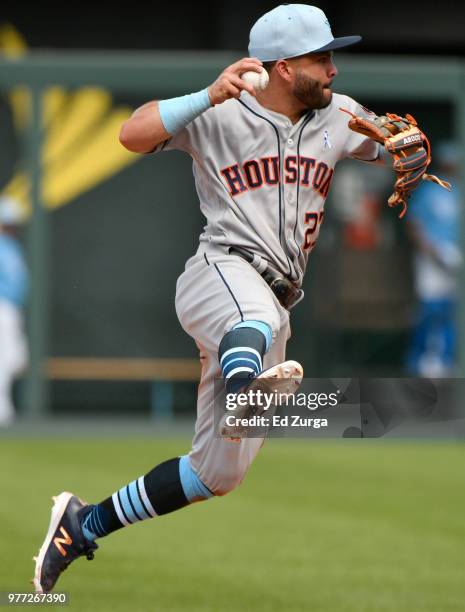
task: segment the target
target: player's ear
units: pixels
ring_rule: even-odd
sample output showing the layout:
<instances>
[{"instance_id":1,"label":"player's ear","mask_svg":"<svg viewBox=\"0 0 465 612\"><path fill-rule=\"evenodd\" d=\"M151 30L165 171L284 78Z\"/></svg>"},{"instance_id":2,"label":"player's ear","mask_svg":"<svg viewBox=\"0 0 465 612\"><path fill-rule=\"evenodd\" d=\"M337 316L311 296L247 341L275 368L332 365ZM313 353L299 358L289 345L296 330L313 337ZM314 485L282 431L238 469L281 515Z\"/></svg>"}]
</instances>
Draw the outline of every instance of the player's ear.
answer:
<instances>
[{"instance_id":1,"label":"player's ear","mask_svg":"<svg viewBox=\"0 0 465 612\"><path fill-rule=\"evenodd\" d=\"M294 72L290 62L284 59L277 61L275 65L275 69L279 76L288 82L292 80L293 74Z\"/></svg>"}]
</instances>

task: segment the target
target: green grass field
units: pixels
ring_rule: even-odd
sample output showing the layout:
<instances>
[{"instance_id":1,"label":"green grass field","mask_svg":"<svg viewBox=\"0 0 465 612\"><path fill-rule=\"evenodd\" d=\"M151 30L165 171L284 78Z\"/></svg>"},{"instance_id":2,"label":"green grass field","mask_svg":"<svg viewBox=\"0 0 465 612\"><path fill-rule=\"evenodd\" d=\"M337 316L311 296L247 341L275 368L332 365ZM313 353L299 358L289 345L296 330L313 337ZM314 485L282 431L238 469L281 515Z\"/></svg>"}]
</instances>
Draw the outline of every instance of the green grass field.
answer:
<instances>
[{"instance_id":1,"label":"green grass field","mask_svg":"<svg viewBox=\"0 0 465 612\"><path fill-rule=\"evenodd\" d=\"M182 511L124 529L103 540L93 563L79 558L62 577L57 588L68 593L71 601L66 610L191 612L296 611L376 611L441 612L465 609L464 551L465 533L465 447L457 444L344 441L328 443L276 440L268 442L242 486L229 496L194 505ZM21 591L31 589L32 561L47 530L52 495L67 489L94 503L165 459L188 450L188 440L130 439L49 441L25 438L0 440L1 485L1 547L2 553L0 590Z\"/></svg>"}]
</instances>

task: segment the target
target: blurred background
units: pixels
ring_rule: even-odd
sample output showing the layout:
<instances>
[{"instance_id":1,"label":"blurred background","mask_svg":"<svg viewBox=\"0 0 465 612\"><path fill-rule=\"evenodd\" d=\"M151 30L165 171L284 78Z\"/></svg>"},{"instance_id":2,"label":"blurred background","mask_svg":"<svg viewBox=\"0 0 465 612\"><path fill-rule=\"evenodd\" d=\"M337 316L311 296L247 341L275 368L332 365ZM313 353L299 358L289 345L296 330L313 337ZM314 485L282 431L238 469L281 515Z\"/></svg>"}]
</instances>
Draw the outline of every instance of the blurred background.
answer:
<instances>
[{"instance_id":1,"label":"blurred background","mask_svg":"<svg viewBox=\"0 0 465 612\"><path fill-rule=\"evenodd\" d=\"M0 14L0 139L0 192L20 207L23 225L18 235L31 276L23 302L30 348L28 365L14 391L17 415L109 413L153 414L168 416L175 410L193 415L197 372L195 346L179 327L173 306L175 282L187 258L194 252L202 224L188 157L175 152L156 157L131 155L120 146L117 136L121 124L137 106L151 98L172 96L198 89L211 82L224 66L246 53L250 25L274 3L250 2L240 8L211 2L183 6L181 19L178 7L148 5L143 17L111 9L107 3L72 11L59 4L41 4L42 10L24 10L24 2L3 2ZM340 163L326 207L325 227L310 260L305 286L307 298L293 313L293 334L287 353L303 363L307 376L457 376L460 368L456 360L460 317L453 314L461 272L461 249L458 236L462 198L457 178L464 125L463 88L465 41L461 25L465 7L451 1L432 17L426 2L415 14L415 28L408 19L395 19L389 26L362 1L355 10L328 2L323 5L336 35L362 33L364 42L336 58L340 73L334 89L352 96L377 113L413 114L433 145L433 171L449 174L456 185L451 199L434 184L428 194L431 210L423 215L410 213L402 220L385 204L392 185L392 172L353 162ZM417 275L450 276L447 287L419 293ZM425 251L425 243L440 245L439 241L454 242L455 253L445 259ZM418 270L417 255L432 259L433 270ZM429 236L428 231L439 220L450 225ZM404 9L400 2L389 6L390 15ZM442 301L433 313L424 301ZM449 165L439 158L448 146Z\"/></svg>"},{"instance_id":2,"label":"blurred background","mask_svg":"<svg viewBox=\"0 0 465 612\"><path fill-rule=\"evenodd\" d=\"M95 502L172 455L189 452L199 371L195 345L178 324L174 308L175 282L196 246L203 225L193 181L190 158L178 152L141 156L128 153L117 142L120 125L140 103L200 90L215 79L224 67L246 54L249 29L256 19L278 3L250 0L246 3L147 3L119 8L115 4L2 1L0 7L0 452L1 475L0 537L7 559L0 572L0 589L26 591L35 554L48 524L50 496L67 489ZM220 610L425 611L463 610L463 507L464 503L463 424L455 413L446 430L437 422L418 441L270 440L238 493L115 534L99 552L98 564L77 563L59 585L74 596L74 610ZM462 265L465 119L465 5L455 2L322 3L335 36L362 34L363 42L335 58L339 71L334 90L350 95L377 113L411 113L432 142L434 172L454 183L452 194L427 183L417 191L403 220L386 203L394 182L392 172L349 160L338 165L326 205L324 228L310 257L305 283L306 299L292 311L293 334L287 355L302 362L307 376L337 380L420 377L463 382L465 369L465 273ZM389 430L380 411L373 416L361 411L377 438ZM430 387L414 387L417 396L440 404ZM459 383L451 403L463 409L465 396Z\"/></svg>"}]
</instances>

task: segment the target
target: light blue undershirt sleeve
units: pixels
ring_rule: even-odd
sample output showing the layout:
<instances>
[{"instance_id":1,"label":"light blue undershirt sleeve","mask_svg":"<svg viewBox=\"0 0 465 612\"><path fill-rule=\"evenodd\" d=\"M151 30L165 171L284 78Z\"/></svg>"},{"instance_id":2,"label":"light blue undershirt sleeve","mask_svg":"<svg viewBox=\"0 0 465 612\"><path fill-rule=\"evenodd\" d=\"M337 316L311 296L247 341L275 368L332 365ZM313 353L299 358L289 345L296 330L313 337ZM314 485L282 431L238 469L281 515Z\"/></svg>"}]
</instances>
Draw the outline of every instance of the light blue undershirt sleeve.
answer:
<instances>
[{"instance_id":1,"label":"light blue undershirt sleeve","mask_svg":"<svg viewBox=\"0 0 465 612\"><path fill-rule=\"evenodd\" d=\"M173 135L185 127L198 116L212 106L210 100L207 87L205 89L198 92L179 97L159 101L158 105L159 109L160 117L164 127L169 134Z\"/></svg>"}]
</instances>

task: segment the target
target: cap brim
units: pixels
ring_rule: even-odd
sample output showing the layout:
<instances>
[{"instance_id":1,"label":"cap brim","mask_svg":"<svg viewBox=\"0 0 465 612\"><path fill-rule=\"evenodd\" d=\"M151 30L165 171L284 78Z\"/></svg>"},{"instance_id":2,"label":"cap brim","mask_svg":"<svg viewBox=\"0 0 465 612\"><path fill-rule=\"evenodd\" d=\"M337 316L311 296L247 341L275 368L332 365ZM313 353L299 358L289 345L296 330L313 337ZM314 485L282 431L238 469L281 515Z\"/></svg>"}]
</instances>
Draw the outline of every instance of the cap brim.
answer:
<instances>
[{"instance_id":1,"label":"cap brim","mask_svg":"<svg viewBox=\"0 0 465 612\"><path fill-rule=\"evenodd\" d=\"M336 38L332 41L326 45L318 49L310 51L312 53L318 53L338 49L352 45L357 43L361 41L361 36L357 35L353 36L349 36Z\"/></svg>"}]
</instances>

